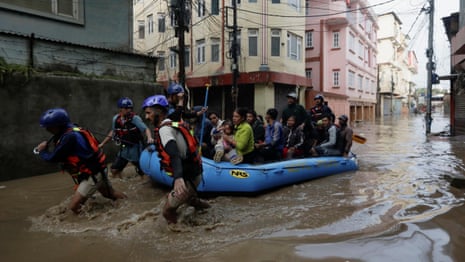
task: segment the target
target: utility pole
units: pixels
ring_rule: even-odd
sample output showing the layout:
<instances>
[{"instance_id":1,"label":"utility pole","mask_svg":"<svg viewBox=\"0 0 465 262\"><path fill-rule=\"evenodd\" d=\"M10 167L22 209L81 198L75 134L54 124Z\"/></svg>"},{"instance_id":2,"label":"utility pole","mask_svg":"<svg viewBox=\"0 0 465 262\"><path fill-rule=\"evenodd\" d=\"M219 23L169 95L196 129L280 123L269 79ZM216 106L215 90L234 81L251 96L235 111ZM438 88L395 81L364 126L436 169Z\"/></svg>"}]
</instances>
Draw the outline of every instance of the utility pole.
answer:
<instances>
[{"instance_id":1,"label":"utility pole","mask_svg":"<svg viewBox=\"0 0 465 262\"><path fill-rule=\"evenodd\" d=\"M238 31L237 27L237 0L232 0L233 8L233 38L231 46L231 53L233 60L232 65L231 63L232 77L232 87L231 91L232 101L235 109L238 105L238 92L237 81L239 76L238 61L238 50L237 35Z\"/></svg>"},{"instance_id":2,"label":"utility pole","mask_svg":"<svg viewBox=\"0 0 465 262\"><path fill-rule=\"evenodd\" d=\"M429 135L431 132L431 124L432 120L431 113L432 83L432 75L435 68L435 64L433 62L433 42L434 22L433 24L434 18L434 0L429 0L430 6L428 11L429 13L429 23L428 44L428 48L426 54L428 58L427 69L427 91L426 93L427 111L425 115L426 129L426 135Z\"/></svg>"},{"instance_id":3,"label":"utility pole","mask_svg":"<svg viewBox=\"0 0 465 262\"><path fill-rule=\"evenodd\" d=\"M395 85L394 78L394 71L391 67L391 107L390 105L391 116L395 115L394 114L394 97L393 97Z\"/></svg>"},{"instance_id":4,"label":"utility pole","mask_svg":"<svg viewBox=\"0 0 465 262\"><path fill-rule=\"evenodd\" d=\"M178 83L185 89L185 55L185 32L188 32L189 28L188 29L190 18L190 13L187 7L187 0L171 0L170 5L171 9L174 14L176 23L175 28L175 36L178 37L178 49L170 49L178 54L179 69L178 78ZM186 90L185 91L186 95L187 94Z\"/></svg>"}]
</instances>

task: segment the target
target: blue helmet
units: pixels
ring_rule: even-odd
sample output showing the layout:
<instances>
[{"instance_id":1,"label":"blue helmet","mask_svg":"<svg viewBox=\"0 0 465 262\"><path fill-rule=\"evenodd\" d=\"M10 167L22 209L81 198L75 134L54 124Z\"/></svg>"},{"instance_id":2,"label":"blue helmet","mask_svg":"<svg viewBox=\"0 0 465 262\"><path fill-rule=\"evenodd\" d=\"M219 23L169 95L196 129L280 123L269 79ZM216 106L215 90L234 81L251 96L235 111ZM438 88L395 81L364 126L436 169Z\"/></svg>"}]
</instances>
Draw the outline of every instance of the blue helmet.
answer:
<instances>
[{"instance_id":1,"label":"blue helmet","mask_svg":"<svg viewBox=\"0 0 465 262\"><path fill-rule=\"evenodd\" d=\"M324 99L323 95L319 94L317 94L314 98L314 100L320 99L322 103L323 101L324 103Z\"/></svg>"},{"instance_id":2,"label":"blue helmet","mask_svg":"<svg viewBox=\"0 0 465 262\"><path fill-rule=\"evenodd\" d=\"M123 97L119 99L117 104L118 106L118 108L133 108L133 102L130 98L126 97Z\"/></svg>"},{"instance_id":3,"label":"blue helmet","mask_svg":"<svg viewBox=\"0 0 465 262\"><path fill-rule=\"evenodd\" d=\"M184 90L182 86L178 84L172 84L168 87L167 91L168 95L172 95L180 93L184 93Z\"/></svg>"},{"instance_id":4,"label":"blue helmet","mask_svg":"<svg viewBox=\"0 0 465 262\"><path fill-rule=\"evenodd\" d=\"M156 95L148 97L144 100L142 105L142 109L144 109L148 107L152 107L157 105L165 108L168 107L168 101L164 95Z\"/></svg>"},{"instance_id":5,"label":"blue helmet","mask_svg":"<svg viewBox=\"0 0 465 262\"><path fill-rule=\"evenodd\" d=\"M70 119L67 112L63 109L61 108L52 108L54 109L49 109L44 112L40 118L40 126L45 128L49 127L60 126L65 126L70 123Z\"/></svg>"}]
</instances>

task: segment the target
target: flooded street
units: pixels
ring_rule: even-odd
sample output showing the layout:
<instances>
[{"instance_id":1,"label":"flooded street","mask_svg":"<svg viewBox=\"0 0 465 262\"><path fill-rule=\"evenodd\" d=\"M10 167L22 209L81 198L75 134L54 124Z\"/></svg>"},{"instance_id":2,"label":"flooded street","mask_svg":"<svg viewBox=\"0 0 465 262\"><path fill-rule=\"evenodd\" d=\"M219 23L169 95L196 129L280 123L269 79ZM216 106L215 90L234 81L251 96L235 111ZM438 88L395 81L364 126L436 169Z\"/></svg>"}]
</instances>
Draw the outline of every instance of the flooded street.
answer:
<instances>
[{"instance_id":1,"label":"flooded street","mask_svg":"<svg viewBox=\"0 0 465 262\"><path fill-rule=\"evenodd\" d=\"M72 182L69 176L59 173L4 182L0 182L0 261L81 261L85 259L91 261L312 261L465 261L465 224L464 189L452 187L450 182L453 177L464 178L465 137L425 137L425 127L423 115L385 119L376 123L363 123L354 127L354 131L368 138L367 144L354 144L352 149L359 159L360 170L319 179L288 187L254 197L224 196L209 198L212 209L198 213L190 208L183 209L179 225L169 227L159 213L166 190L136 177L132 167L125 170L125 179L111 179L114 186L127 194L130 199L114 204L98 195L87 203L84 213L78 217L65 210L72 192ZM433 115L432 133L443 131L449 122L447 117Z\"/></svg>"}]
</instances>

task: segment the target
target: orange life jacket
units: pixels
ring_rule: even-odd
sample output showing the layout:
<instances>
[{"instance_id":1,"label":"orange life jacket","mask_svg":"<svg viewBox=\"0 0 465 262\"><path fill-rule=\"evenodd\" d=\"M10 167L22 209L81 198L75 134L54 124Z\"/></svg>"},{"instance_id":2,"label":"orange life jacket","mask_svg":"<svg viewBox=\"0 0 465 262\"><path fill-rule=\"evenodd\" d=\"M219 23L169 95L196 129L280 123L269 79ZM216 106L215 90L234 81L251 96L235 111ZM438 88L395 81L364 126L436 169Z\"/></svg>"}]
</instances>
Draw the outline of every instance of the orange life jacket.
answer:
<instances>
[{"instance_id":1,"label":"orange life jacket","mask_svg":"<svg viewBox=\"0 0 465 262\"><path fill-rule=\"evenodd\" d=\"M186 158L201 172L202 170L202 162L199 150L199 144L197 140L183 124L179 122L170 122L163 125L168 125L177 130L181 132L186 142L187 146ZM169 175L172 175L173 170L170 157L164 148L161 142L161 138L159 132L159 128L155 128L154 132L155 136L155 145L160 158L160 163L161 169L165 170Z\"/></svg>"},{"instance_id":2,"label":"orange life jacket","mask_svg":"<svg viewBox=\"0 0 465 262\"><path fill-rule=\"evenodd\" d=\"M139 144L139 142L143 140L143 137L140 131L135 124L132 123L132 120L135 115L135 113L133 112L129 112L125 117L124 122L121 116L119 114L115 120L115 131L116 141L120 141L123 145L130 145L128 146Z\"/></svg>"},{"instance_id":3,"label":"orange life jacket","mask_svg":"<svg viewBox=\"0 0 465 262\"><path fill-rule=\"evenodd\" d=\"M63 170L68 172L73 178L76 184L80 183L83 179L87 179L88 177L98 173L106 168L106 162L105 164L106 156L102 150L98 147L99 143L97 139L93 136L91 132L87 130L80 127L69 128L65 133L74 132L78 132L83 136L87 143L94 153L90 158L84 159L76 155L71 155L67 157L63 165ZM61 143L57 140L57 144Z\"/></svg>"}]
</instances>

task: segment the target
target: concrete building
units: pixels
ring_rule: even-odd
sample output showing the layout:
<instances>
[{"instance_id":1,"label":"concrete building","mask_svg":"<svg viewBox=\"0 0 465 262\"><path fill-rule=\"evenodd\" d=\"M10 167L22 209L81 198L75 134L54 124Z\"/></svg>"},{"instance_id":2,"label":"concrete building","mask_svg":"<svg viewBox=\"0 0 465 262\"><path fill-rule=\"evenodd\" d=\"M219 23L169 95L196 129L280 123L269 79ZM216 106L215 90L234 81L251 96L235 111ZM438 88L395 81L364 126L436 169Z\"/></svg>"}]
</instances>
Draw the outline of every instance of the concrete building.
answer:
<instances>
[{"instance_id":1,"label":"concrete building","mask_svg":"<svg viewBox=\"0 0 465 262\"><path fill-rule=\"evenodd\" d=\"M3 107L8 109L8 113L0 119L0 125L7 127L0 130L0 136L5 139L0 140L0 181L58 171L57 165L46 163L38 158L32 156L31 151L40 141L46 140L51 136L47 131L39 126L39 116L48 108L63 107L70 113L72 121L92 130L98 139L103 139L111 127L111 118L117 110L116 101L123 96L130 96L136 105L140 105L146 96L162 90L154 85L155 57L132 53L132 0L105 0L93 1L75 0L61 1L53 0L31 1L0 0L0 95L3 99ZM118 148L108 146L105 151L109 160L116 155Z\"/></svg>"},{"instance_id":2,"label":"concrete building","mask_svg":"<svg viewBox=\"0 0 465 262\"><path fill-rule=\"evenodd\" d=\"M368 7L368 2L364 0L355 1L309 0L306 7L307 15L305 43L306 57L306 76L312 80L312 97L318 93L323 94L336 115L345 114L350 115L351 121L369 121L375 119L377 84L377 37L378 27L375 14L372 9ZM313 104L313 100L308 103Z\"/></svg>"},{"instance_id":3,"label":"concrete building","mask_svg":"<svg viewBox=\"0 0 465 262\"><path fill-rule=\"evenodd\" d=\"M311 81L305 77L304 39L305 27L305 8L303 0L292 0L284 2L279 0L265 1L247 0L237 2L237 36L239 48L238 65L239 72L238 85L238 105L253 108L262 116L268 108L274 107L281 111L287 104L286 94L290 91L298 91L301 104L306 102L306 91L311 85ZM189 89L194 104L203 104L205 96L205 85L210 84L208 105L210 109L217 111L224 117L230 118L234 109L231 94L233 76L231 68L232 63L231 50L234 22L233 10L230 1L208 0L190 1L187 7L188 31L185 35L185 49L184 53L186 84ZM138 52L155 55L160 58L157 70L157 81L166 87L170 81L177 81L179 69L177 48L179 43L174 31L175 19L168 5L171 2L138 0L134 4L135 23L134 21L134 47Z\"/></svg>"},{"instance_id":4,"label":"concrete building","mask_svg":"<svg viewBox=\"0 0 465 262\"><path fill-rule=\"evenodd\" d=\"M379 115L395 115L404 112L408 112L411 102L411 95L415 85L412 78L418 71L418 62L415 53L408 49L408 39L401 31L402 22L394 12L378 15L378 25L384 30L380 30L378 34L378 50L380 51L377 58L378 68L379 100Z\"/></svg>"},{"instance_id":5,"label":"concrete building","mask_svg":"<svg viewBox=\"0 0 465 262\"><path fill-rule=\"evenodd\" d=\"M109 48L121 51L132 51L132 36L133 20L131 4L132 0L111 0L89 1L80 0L66 1L48 0L34 1L0 0L0 30L25 35L29 35L33 32L36 37L62 41L89 46L104 48Z\"/></svg>"},{"instance_id":6,"label":"concrete building","mask_svg":"<svg viewBox=\"0 0 465 262\"><path fill-rule=\"evenodd\" d=\"M451 93L450 102L450 113L451 133L454 135L465 135L465 0L460 0L460 12L452 14L448 17L443 18L443 20L449 40L451 44L451 74L448 76L442 76L441 80L451 79L450 95Z\"/></svg>"}]
</instances>

